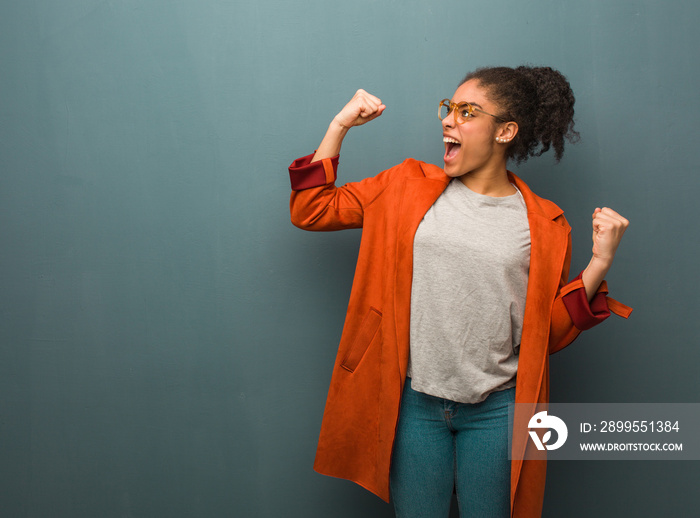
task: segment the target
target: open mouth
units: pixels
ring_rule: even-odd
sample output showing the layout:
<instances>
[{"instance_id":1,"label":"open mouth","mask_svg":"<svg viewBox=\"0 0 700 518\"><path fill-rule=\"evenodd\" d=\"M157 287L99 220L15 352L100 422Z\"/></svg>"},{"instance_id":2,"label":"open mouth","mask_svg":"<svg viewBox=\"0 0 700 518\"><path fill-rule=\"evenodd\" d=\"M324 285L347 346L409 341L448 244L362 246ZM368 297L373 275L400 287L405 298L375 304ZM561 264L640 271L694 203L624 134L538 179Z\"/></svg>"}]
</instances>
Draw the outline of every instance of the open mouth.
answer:
<instances>
[{"instance_id":1,"label":"open mouth","mask_svg":"<svg viewBox=\"0 0 700 518\"><path fill-rule=\"evenodd\" d=\"M444 159L446 162L452 160L459 152L461 145L457 140L450 137L443 137L443 141L445 145L445 152Z\"/></svg>"}]
</instances>

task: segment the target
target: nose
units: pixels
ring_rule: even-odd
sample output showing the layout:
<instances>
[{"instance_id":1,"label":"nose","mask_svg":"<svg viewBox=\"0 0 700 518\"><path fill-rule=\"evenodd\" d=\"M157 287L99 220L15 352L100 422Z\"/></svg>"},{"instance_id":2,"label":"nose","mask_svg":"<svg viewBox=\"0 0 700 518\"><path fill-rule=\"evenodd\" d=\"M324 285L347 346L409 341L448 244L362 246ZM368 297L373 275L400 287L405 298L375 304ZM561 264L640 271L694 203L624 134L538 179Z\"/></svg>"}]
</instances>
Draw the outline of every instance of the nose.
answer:
<instances>
[{"instance_id":1,"label":"nose","mask_svg":"<svg viewBox=\"0 0 700 518\"><path fill-rule=\"evenodd\" d=\"M456 110L452 109L443 119L441 122L442 122L443 128L450 128L454 127L455 123L454 115Z\"/></svg>"}]
</instances>

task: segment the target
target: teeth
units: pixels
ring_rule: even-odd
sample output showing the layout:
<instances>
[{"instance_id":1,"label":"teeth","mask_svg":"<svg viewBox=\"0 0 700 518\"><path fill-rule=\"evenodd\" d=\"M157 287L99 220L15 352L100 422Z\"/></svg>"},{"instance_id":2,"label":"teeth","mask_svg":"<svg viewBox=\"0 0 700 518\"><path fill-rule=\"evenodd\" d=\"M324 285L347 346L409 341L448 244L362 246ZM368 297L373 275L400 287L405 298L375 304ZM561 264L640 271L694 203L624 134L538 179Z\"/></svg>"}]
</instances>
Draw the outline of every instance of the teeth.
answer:
<instances>
[{"instance_id":1,"label":"teeth","mask_svg":"<svg viewBox=\"0 0 700 518\"><path fill-rule=\"evenodd\" d=\"M458 140L448 137L443 137L443 142L446 143L460 144Z\"/></svg>"}]
</instances>

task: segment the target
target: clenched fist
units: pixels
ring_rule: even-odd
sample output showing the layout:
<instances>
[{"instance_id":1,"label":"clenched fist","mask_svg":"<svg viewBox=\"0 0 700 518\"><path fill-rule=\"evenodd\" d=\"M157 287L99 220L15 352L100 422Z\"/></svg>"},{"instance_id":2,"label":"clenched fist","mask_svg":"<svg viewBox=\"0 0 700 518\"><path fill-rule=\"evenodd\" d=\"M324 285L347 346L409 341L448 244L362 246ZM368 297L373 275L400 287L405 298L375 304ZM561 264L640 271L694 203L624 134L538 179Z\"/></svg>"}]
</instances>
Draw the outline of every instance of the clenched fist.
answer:
<instances>
[{"instance_id":1,"label":"clenched fist","mask_svg":"<svg viewBox=\"0 0 700 518\"><path fill-rule=\"evenodd\" d=\"M345 129L364 124L380 116L386 107L378 97L370 94L364 90L361 89L356 92L354 96L336 116L334 120Z\"/></svg>"},{"instance_id":2,"label":"clenched fist","mask_svg":"<svg viewBox=\"0 0 700 518\"><path fill-rule=\"evenodd\" d=\"M593 235L592 233L593 247L592 249L594 258L611 263L623 235L629 224L628 220L612 209L606 207L602 208L596 208L592 216L592 221Z\"/></svg>"}]
</instances>

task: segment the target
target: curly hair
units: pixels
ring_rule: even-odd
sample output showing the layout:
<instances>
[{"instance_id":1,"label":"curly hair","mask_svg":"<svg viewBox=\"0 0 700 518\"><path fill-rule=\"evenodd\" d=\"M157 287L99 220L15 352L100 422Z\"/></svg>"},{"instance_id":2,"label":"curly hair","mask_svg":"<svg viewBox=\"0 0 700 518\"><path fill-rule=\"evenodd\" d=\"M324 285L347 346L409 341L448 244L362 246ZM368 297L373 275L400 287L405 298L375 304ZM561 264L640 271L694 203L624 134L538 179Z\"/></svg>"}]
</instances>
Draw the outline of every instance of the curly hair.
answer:
<instances>
[{"instance_id":1,"label":"curly hair","mask_svg":"<svg viewBox=\"0 0 700 518\"><path fill-rule=\"evenodd\" d=\"M506 157L520 163L533 156L539 156L553 147L557 163L563 155L565 139L572 143L578 141L580 136L574 129L574 107L575 99L567 79L559 72L549 67L538 67L520 66L516 68L500 67L480 68L466 75L461 84L473 79L486 89L488 97L499 106L499 116L505 120L517 122L519 129L517 135L511 142L506 153Z\"/></svg>"}]
</instances>

